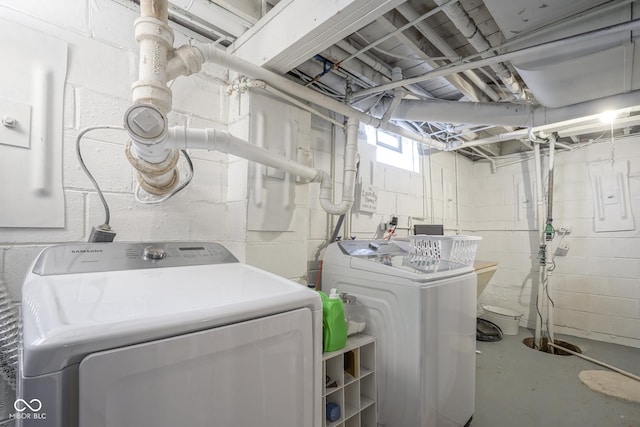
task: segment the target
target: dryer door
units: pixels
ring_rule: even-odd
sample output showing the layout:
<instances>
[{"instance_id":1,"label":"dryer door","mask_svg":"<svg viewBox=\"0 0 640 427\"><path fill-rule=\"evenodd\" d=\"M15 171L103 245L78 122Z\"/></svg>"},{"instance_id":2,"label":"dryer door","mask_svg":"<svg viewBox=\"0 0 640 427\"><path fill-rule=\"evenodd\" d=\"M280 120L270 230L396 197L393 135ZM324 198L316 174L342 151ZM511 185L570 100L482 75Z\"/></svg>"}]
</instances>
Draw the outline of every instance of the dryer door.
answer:
<instances>
[{"instance_id":1,"label":"dryer door","mask_svg":"<svg viewBox=\"0 0 640 427\"><path fill-rule=\"evenodd\" d=\"M313 427L314 371L312 315L308 309L300 309L267 317L217 328L92 354L82 360L79 370L79 418L81 427L123 426L140 427L171 427L185 424L191 427L217 426L221 427L258 426Z\"/></svg>"}]
</instances>

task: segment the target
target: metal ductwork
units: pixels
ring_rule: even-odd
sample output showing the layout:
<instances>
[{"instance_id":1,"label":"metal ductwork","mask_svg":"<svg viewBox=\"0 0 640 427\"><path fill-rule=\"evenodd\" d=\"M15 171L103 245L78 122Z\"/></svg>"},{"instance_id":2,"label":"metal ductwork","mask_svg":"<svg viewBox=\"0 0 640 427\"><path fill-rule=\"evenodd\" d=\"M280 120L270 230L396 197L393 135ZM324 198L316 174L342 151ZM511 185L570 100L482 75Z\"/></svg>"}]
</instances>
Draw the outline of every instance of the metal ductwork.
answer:
<instances>
[{"instance_id":1,"label":"metal ductwork","mask_svg":"<svg viewBox=\"0 0 640 427\"><path fill-rule=\"evenodd\" d=\"M392 115L392 119L414 121L430 121L461 124L478 124L502 126L527 127L537 127L598 114L608 110L617 110L640 105L640 90L558 108L550 108L525 104L456 102L436 100L423 101L419 100L403 100Z\"/></svg>"},{"instance_id":2,"label":"metal ductwork","mask_svg":"<svg viewBox=\"0 0 640 427\"><path fill-rule=\"evenodd\" d=\"M640 89L640 73L633 64L640 55L632 30L602 36L593 40L576 41L570 44L512 60L512 64L538 102L546 107L560 107ZM625 1L605 2L601 0L583 0L579 2L546 2L543 7L526 0L485 0L485 4L504 36L513 42L511 49L519 49L623 23L633 19L631 2ZM519 42L518 34L537 34ZM548 25L559 21L559 25Z\"/></svg>"}]
</instances>

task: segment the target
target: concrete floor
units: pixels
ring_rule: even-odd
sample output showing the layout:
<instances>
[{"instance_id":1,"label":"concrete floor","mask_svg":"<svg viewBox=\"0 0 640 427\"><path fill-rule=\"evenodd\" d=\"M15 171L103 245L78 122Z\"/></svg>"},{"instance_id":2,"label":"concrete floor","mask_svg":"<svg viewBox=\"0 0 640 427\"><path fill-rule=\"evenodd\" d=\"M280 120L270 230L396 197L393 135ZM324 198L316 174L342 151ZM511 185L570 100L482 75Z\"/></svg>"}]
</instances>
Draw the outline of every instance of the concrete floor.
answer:
<instances>
[{"instance_id":1,"label":"concrete floor","mask_svg":"<svg viewBox=\"0 0 640 427\"><path fill-rule=\"evenodd\" d=\"M578 378L579 371L605 368L575 356L557 356L533 350L522 344L522 339L533 336L533 332L521 327L517 336L505 336L501 342L477 342L477 349L483 353L477 355L476 406L472 427L523 427L556 426L569 427L573 426L590 427L640 427L640 404L608 396L588 389ZM605 343L574 337L559 335L555 338L580 347L583 354L640 376L640 349Z\"/></svg>"}]
</instances>

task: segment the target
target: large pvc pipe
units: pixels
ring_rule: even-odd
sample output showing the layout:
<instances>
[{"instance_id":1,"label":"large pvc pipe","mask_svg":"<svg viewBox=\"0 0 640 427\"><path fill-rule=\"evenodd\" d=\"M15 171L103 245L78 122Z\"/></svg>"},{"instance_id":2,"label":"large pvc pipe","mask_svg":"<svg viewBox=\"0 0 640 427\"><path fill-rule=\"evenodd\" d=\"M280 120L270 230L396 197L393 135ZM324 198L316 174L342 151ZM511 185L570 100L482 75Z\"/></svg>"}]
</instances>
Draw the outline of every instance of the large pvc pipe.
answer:
<instances>
[{"instance_id":1,"label":"large pvc pipe","mask_svg":"<svg viewBox=\"0 0 640 427\"><path fill-rule=\"evenodd\" d=\"M140 16L135 22L135 36L139 46L139 77L132 87L132 97L135 104L141 104L152 105L166 115L171 109L171 91L167 86L168 80L166 70L169 56L173 49L174 35L168 24L168 2L164 0L140 0Z\"/></svg>"},{"instance_id":2,"label":"large pvc pipe","mask_svg":"<svg viewBox=\"0 0 640 427\"><path fill-rule=\"evenodd\" d=\"M284 77L228 53L209 43L201 43L195 42L194 46L201 51L206 60L229 68L233 70L264 81L269 85L277 89L340 114L346 117L351 117L368 125L386 130L441 150L446 148L445 144L422 135L404 129L391 123L383 124L381 120L362 112L313 90L300 85Z\"/></svg>"},{"instance_id":3,"label":"large pvc pipe","mask_svg":"<svg viewBox=\"0 0 640 427\"><path fill-rule=\"evenodd\" d=\"M331 214L343 214L350 208L354 201L355 179L357 155L357 145L358 121L350 118L347 127L347 143L345 147L345 163L342 201L338 203L332 203L332 178L326 172L303 165L288 158L262 148L234 136L228 132L209 128L205 129L186 128L181 126L171 127L168 132L168 141L178 149L203 149L230 154L296 175L313 182L320 182L320 204L325 211Z\"/></svg>"}]
</instances>

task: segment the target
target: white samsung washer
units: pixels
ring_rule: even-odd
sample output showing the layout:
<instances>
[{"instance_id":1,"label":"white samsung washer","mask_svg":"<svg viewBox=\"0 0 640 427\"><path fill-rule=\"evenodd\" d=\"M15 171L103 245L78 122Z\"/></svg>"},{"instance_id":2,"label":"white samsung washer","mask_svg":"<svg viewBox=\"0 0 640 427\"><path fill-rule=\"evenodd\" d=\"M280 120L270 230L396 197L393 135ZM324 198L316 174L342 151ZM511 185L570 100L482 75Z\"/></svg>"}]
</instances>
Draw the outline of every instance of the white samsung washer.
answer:
<instances>
[{"instance_id":1,"label":"white samsung washer","mask_svg":"<svg viewBox=\"0 0 640 427\"><path fill-rule=\"evenodd\" d=\"M443 261L431 262L419 257L412 257L401 247L389 241L364 241L354 240L331 244L326 250L323 258L322 277L322 289L334 288L353 295L364 305L368 317L365 332L377 338L378 406L379 425L389 427L444 427L469 425L474 412L475 380L476 280L472 267Z\"/></svg>"},{"instance_id":2,"label":"white samsung washer","mask_svg":"<svg viewBox=\"0 0 640 427\"><path fill-rule=\"evenodd\" d=\"M27 277L23 289L23 342L18 393L13 417L22 426L53 427L121 427L226 426L321 427L322 325L321 301L316 292L286 279L241 263L221 245L213 243L173 243L111 243L63 245L47 248L39 255Z\"/></svg>"}]
</instances>

